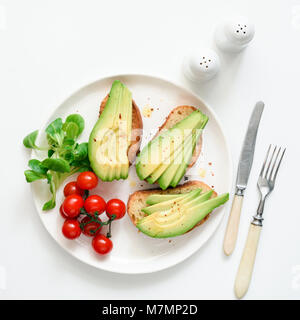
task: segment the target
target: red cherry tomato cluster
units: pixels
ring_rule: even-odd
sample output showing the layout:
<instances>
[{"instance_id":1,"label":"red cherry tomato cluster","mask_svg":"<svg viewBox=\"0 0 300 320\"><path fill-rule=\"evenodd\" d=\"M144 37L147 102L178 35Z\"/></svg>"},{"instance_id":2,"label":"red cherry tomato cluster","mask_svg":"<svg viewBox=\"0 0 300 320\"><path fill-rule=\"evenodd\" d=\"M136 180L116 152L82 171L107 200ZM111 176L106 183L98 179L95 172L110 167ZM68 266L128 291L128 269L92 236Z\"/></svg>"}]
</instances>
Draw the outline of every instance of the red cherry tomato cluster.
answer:
<instances>
[{"instance_id":1,"label":"red cherry tomato cluster","mask_svg":"<svg viewBox=\"0 0 300 320\"><path fill-rule=\"evenodd\" d=\"M93 237L92 244L93 247L96 252L103 255L108 253L112 250L113 244L109 238L111 237L111 224L113 220L122 218L126 212L126 207L123 201L116 199L111 199L106 203L104 199L97 195L88 195L88 191L96 187L98 183L98 177L92 172L89 171L80 173L76 181L73 181L67 184L64 188L64 192L65 198L60 208L60 214L65 220L62 228L62 232L65 237L69 239L77 239L82 233L87 236ZM106 236L100 233L103 225L109 225L109 230ZM105 212L108 218L104 223L98 216Z\"/></svg>"}]
</instances>

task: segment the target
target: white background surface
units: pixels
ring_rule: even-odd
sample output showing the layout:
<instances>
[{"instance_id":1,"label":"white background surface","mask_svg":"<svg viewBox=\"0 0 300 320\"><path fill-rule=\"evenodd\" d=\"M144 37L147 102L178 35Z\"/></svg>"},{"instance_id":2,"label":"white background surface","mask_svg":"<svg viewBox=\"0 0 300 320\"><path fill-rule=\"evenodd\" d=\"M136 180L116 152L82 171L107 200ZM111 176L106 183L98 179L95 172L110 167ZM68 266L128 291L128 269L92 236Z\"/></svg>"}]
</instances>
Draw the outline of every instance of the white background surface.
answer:
<instances>
[{"instance_id":1,"label":"white background surface","mask_svg":"<svg viewBox=\"0 0 300 320\"><path fill-rule=\"evenodd\" d=\"M250 220L258 205L258 195L255 184L267 145L271 143L287 146L287 152L278 177L276 188L266 203L265 218L253 278L246 298L300 299L300 214L298 204L299 180L299 135L300 1L217 1L175 0L154 1L32 1L0 0L0 36L1 180L0 299L16 298L135 299L234 299L233 283L245 241ZM23 174L29 154L22 146L22 137L40 126L56 106L80 86L104 76L117 73L145 73L165 77L192 89L213 107L222 121L230 142L235 169L249 116L254 103L261 98L266 105L258 137L254 163L244 203L237 246L231 257L224 256L221 248L229 211L217 232L202 249L180 265L158 273L138 276L128 276L104 272L85 265L65 253L49 236L40 222L32 201L30 187L25 183ZM214 27L225 17L234 14L246 14L256 25L256 35L249 48L237 57L220 55L222 67L217 79L194 89L183 79L180 66L182 60L188 49L211 45Z\"/></svg>"}]
</instances>

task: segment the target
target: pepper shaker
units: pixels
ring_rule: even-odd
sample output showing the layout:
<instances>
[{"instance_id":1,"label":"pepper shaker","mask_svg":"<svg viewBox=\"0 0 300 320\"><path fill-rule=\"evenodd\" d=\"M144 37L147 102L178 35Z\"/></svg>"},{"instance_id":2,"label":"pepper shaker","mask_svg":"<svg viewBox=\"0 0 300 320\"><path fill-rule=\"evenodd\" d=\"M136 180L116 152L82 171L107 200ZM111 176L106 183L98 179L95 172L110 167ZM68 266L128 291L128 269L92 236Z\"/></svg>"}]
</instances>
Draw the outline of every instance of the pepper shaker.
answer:
<instances>
[{"instance_id":1,"label":"pepper shaker","mask_svg":"<svg viewBox=\"0 0 300 320\"><path fill-rule=\"evenodd\" d=\"M239 52L247 47L247 46L253 38L255 31L253 23L250 22L248 18L241 16L240 17L236 17L224 22L217 26L215 33L215 40L217 47L221 50L234 53Z\"/></svg>"},{"instance_id":2,"label":"pepper shaker","mask_svg":"<svg viewBox=\"0 0 300 320\"><path fill-rule=\"evenodd\" d=\"M214 77L220 69L220 65L219 58L216 52L211 49L207 48L203 48L192 52L185 57L183 64L183 70L186 77L190 80L194 82L200 82L207 81Z\"/></svg>"}]
</instances>

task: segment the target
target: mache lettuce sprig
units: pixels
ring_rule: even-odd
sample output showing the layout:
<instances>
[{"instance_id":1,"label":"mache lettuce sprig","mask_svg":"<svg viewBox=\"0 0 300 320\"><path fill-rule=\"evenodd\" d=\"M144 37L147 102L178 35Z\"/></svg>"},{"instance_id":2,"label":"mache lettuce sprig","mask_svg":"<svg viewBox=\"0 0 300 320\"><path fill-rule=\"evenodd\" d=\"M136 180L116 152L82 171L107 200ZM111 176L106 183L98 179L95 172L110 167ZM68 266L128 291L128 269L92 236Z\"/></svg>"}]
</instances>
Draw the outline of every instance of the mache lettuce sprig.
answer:
<instances>
[{"instance_id":1,"label":"mache lettuce sprig","mask_svg":"<svg viewBox=\"0 0 300 320\"><path fill-rule=\"evenodd\" d=\"M47 151L47 155L48 157L41 161L37 159L31 159L28 163L29 169L24 172L27 183L45 179L49 185L52 198L43 205L43 210L47 211L55 207L56 203L56 193L59 187L66 178L77 172L91 171L88 155L88 143L78 143L76 142L78 138L83 131L85 126L84 119L78 114L71 114L66 119L64 123L61 118L57 118L49 124L45 130L46 133L48 146L42 147L36 145L36 141L38 134L38 130L35 131L26 136L23 140L23 145L27 148L39 151Z\"/></svg>"}]
</instances>

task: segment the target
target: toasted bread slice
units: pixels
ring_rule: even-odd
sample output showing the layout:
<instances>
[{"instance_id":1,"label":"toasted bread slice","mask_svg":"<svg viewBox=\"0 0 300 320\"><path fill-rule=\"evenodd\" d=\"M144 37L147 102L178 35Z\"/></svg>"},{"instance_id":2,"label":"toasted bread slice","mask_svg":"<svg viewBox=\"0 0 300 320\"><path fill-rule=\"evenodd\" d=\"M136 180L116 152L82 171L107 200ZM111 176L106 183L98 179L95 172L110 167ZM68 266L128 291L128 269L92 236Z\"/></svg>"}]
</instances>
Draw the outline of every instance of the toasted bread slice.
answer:
<instances>
[{"instance_id":1,"label":"toasted bread slice","mask_svg":"<svg viewBox=\"0 0 300 320\"><path fill-rule=\"evenodd\" d=\"M168 116L165 121L159 129L159 130L153 138L153 139L159 135L164 131L172 127L177 123L185 118L189 115L194 111L198 109L192 106L182 105L184 106L179 106L173 109ZM188 166L189 168L193 166L197 160L200 154L202 146L202 136L201 136L196 146L191 160Z\"/></svg>"},{"instance_id":2,"label":"toasted bread slice","mask_svg":"<svg viewBox=\"0 0 300 320\"><path fill-rule=\"evenodd\" d=\"M132 100L132 128L131 143L129 147L127 152L129 161L131 165L133 163L139 151L140 146L142 138L143 124L142 118L140 112L140 111L134 100ZM99 116L100 116L105 107L106 103L108 99L108 94L102 101L100 107Z\"/></svg>"},{"instance_id":3,"label":"toasted bread slice","mask_svg":"<svg viewBox=\"0 0 300 320\"><path fill-rule=\"evenodd\" d=\"M201 193L203 193L212 189L209 186L203 182L199 181L190 181L174 188L166 189L168 190L154 189L137 191L130 195L128 200L127 207L127 212L131 219L134 225L141 219L147 215L141 209L147 206L146 201L147 197L152 194L179 194L186 193L195 189L199 188L203 189ZM208 219L209 215L207 215L204 219L199 222L195 227L200 225ZM216 197L218 195L214 190L212 197Z\"/></svg>"}]
</instances>

